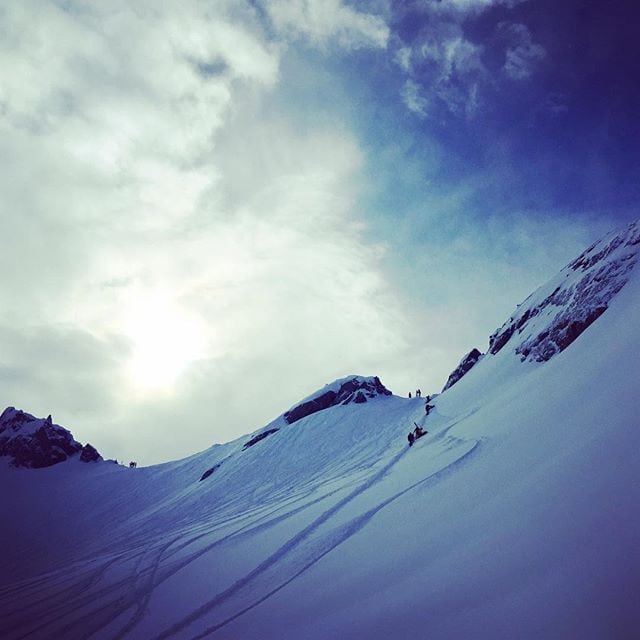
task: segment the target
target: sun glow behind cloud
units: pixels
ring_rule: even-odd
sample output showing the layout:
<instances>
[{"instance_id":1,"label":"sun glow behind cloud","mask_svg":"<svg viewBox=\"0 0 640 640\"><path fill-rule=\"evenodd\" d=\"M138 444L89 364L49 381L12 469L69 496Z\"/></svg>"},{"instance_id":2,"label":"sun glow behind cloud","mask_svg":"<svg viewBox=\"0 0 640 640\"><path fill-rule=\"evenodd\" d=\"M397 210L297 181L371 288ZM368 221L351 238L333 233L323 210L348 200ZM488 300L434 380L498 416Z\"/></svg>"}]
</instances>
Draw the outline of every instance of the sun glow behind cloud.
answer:
<instances>
[{"instance_id":1,"label":"sun glow behind cloud","mask_svg":"<svg viewBox=\"0 0 640 640\"><path fill-rule=\"evenodd\" d=\"M129 309L125 316L123 332L131 341L131 355L127 368L131 380L136 390L147 393L170 392L184 371L197 359L205 357L206 341L205 336L210 336L200 321L183 310L170 300L155 297L140 300Z\"/></svg>"},{"instance_id":2,"label":"sun glow behind cloud","mask_svg":"<svg viewBox=\"0 0 640 640\"><path fill-rule=\"evenodd\" d=\"M437 390L464 351L476 345L476 319L497 307L490 294L508 266L496 238L513 239L522 272L500 293L505 312L544 275L545 263L570 257L586 240L560 219L542 254L527 262L535 241L518 240L519 223L476 224L465 192L477 192L478 184L437 183L418 147L445 158L428 133L442 107L464 119L476 113L475 86L491 77L482 63L484 49L464 40L463 16L516 3L505 0L456 0L423 3L433 20L412 39L394 32L393 3L314 0L183 2L179 8L149 0L116 0L109 4L24 0L0 13L0 60L4 72L0 86L0 192L3 197L0 230L5 239L0 266L10 276L0 280L0 374L5 373L5 401L43 415L54 412L59 420L99 446L108 439L107 455L157 461L186 454L258 427L319 385L347 373L378 374L398 394L416 386ZM535 33L513 28L500 32L517 56L502 77L518 62L519 87L535 74L540 57ZM379 65L389 61L381 86L366 91L366 61ZM188 426L178 448L172 430L177 421ZM545 220L524 227L536 242ZM378 103L388 86L393 104ZM480 327L480 340L496 326Z\"/></svg>"}]
</instances>

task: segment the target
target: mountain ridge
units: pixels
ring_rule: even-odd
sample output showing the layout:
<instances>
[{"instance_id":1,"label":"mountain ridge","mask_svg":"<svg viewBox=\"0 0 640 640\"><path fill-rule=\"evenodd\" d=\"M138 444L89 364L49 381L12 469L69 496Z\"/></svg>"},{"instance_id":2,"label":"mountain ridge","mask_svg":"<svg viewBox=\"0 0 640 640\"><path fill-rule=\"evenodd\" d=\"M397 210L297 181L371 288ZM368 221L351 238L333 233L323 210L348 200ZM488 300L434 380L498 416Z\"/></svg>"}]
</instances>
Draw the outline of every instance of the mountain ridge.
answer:
<instances>
[{"instance_id":1,"label":"mountain ridge","mask_svg":"<svg viewBox=\"0 0 640 640\"><path fill-rule=\"evenodd\" d=\"M522 359L517 346L564 310L540 311L520 334L516 329L500 351L486 354L445 392L428 399L379 394L370 401L329 406L288 424L283 414L260 430L181 460L136 470L110 465L56 465L31 472L0 465L7 512L13 515L0 533L0 636L7 637L199 638L317 640L338 636L348 640L419 637L444 638L626 638L640 623L636 598L640 559L637 555L640 451L636 414L640 301L640 272L631 268L623 285L608 302L608 308L576 340L547 360ZM428 433L409 448L406 435L416 424ZM544 285L524 306L534 306L549 296ZM246 447L254 437L276 427L276 431ZM323 395L324 387L291 408ZM338 390L349 378L332 383Z\"/></svg>"},{"instance_id":2,"label":"mountain ridge","mask_svg":"<svg viewBox=\"0 0 640 640\"><path fill-rule=\"evenodd\" d=\"M489 346L486 354L475 347L465 355L449 376L442 390L446 391L460 380L487 355L493 356L513 342L512 349L523 360L545 362L568 347L574 340L606 311L610 302L625 285L640 256L640 221L637 220L610 232L595 242L519 304L513 314L489 336ZM237 438L250 438L245 445L269 430L268 436L282 428L275 423L292 424L316 412L351 402L362 403L382 395L392 395L377 376L366 376L351 374L334 380L298 401L277 418L263 427ZM82 449L70 432L59 425L54 426L70 434L63 437L67 453L52 454L50 465L62 462ZM0 416L0 455L12 455L7 432ZM88 443L84 452L85 461L102 459L101 455ZM18 466L46 466L38 462L31 464L26 453L22 463L13 462ZM55 451L57 447L45 444L45 448ZM9 406L1 416L15 408ZM38 445L32 443L31 447L37 451ZM25 413L31 421L37 419ZM28 447L23 440L21 447ZM37 454L44 462L43 454Z\"/></svg>"}]
</instances>

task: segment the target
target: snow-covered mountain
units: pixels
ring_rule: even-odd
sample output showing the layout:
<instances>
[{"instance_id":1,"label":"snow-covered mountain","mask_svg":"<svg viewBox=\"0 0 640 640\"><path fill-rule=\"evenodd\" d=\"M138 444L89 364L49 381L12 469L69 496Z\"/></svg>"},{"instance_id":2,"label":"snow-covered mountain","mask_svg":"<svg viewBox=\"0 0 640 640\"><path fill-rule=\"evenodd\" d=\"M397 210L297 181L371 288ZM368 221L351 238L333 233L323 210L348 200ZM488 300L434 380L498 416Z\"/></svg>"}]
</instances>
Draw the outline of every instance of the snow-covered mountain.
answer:
<instances>
[{"instance_id":1,"label":"snow-covered mountain","mask_svg":"<svg viewBox=\"0 0 640 640\"><path fill-rule=\"evenodd\" d=\"M260 430L186 459L148 468L130 469L108 462L84 465L70 460L42 469L15 468L9 458L0 459L3 516L0 541L0 638L305 638L636 638L640 623L638 595L640 520L640 433L638 421L640 310L639 227L637 223L598 242L520 305L510 319L490 337L488 352L465 357L438 396L408 399L392 395L376 377L348 376L308 396ZM409 449L405 436L417 424L429 432Z\"/></svg>"},{"instance_id":2,"label":"snow-covered mountain","mask_svg":"<svg viewBox=\"0 0 640 640\"><path fill-rule=\"evenodd\" d=\"M84 446L75 440L70 432L59 425L53 423L50 415L45 419L39 419L21 410L17 410L13 407L8 407L0 416L0 456L10 457L14 466L38 468L50 466L66 460L70 457L76 456L81 462L93 462L101 460L101 456L93 446L88 443Z\"/></svg>"}]
</instances>

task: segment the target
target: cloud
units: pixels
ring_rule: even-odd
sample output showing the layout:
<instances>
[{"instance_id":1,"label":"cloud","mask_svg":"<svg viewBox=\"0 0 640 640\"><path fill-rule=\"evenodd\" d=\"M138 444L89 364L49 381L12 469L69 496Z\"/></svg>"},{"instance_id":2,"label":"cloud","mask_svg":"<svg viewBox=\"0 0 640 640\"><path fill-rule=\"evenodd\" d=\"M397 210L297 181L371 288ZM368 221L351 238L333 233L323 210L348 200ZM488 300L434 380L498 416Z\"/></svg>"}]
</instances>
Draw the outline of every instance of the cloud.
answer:
<instances>
[{"instance_id":1,"label":"cloud","mask_svg":"<svg viewBox=\"0 0 640 640\"><path fill-rule=\"evenodd\" d=\"M395 61L407 76L400 94L407 108L421 117L427 116L427 105L436 104L444 106L447 111L460 117L473 118L480 104L479 86L486 80L488 73L482 60L483 47L468 40L459 25L452 23L445 23L430 27L411 47L403 46L396 51Z\"/></svg>"},{"instance_id":2,"label":"cloud","mask_svg":"<svg viewBox=\"0 0 640 640\"><path fill-rule=\"evenodd\" d=\"M488 77L483 46L467 35L461 18L437 16L406 42L389 34L390 17L383 4L274 2L262 9L256 2L183 2L180 6L119 0L101 6L77 2L47 3L25 0L0 12L0 65L10 70L0 88L0 232L4 240L0 262L0 375L5 401L59 421L112 457L155 462L187 454L261 426L321 384L348 373L379 374L393 390L438 389L465 349L496 326L547 265L545 253L526 263L494 303L495 284L522 252L530 250L540 226L501 228L499 217L489 227L473 220L473 201L486 193L485 184L512 175L503 167L459 188L445 180L439 193L435 180L448 152L424 134L423 125L447 112L470 119L481 110ZM421 118L418 129L389 128L407 138L406 148L385 150L379 117L387 107L362 101L365 77L353 95L350 73L361 73L365 56L379 64L386 43L393 42L404 104ZM553 260L574 245L556 224L548 252ZM356 49L356 68L334 70L347 54ZM384 214L370 216L379 195L386 204ZM507 46L517 48L524 41L517 29ZM420 188L415 206L406 202Z\"/></svg>"},{"instance_id":3,"label":"cloud","mask_svg":"<svg viewBox=\"0 0 640 640\"><path fill-rule=\"evenodd\" d=\"M422 4L422 8L437 14L453 15L457 17L465 18L470 16L479 14L493 7L503 6L508 8L512 8L517 5L528 0L423 0Z\"/></svg>"},{"instance_id":4,"label":"cloud","mask_svg":"<svg viewBox=\"0 0 640 640\"><path fill-rule=\"evenodd\" d=\"M265 8L275 28L281 33L294 37L303 36L317 46L326 47L332 42L336 42L342 47L349 49L370 48L386 48L390 30L381 16L355 10L339 0L273 0L266 3Z\"/></svg>"},{"instance_id":5,"label":"cloud","mask_svg":"<svg viewBox=\"0 0 640 640\"><path fill-rule=\"evenodd\" d=\"M505 53L505 62L503 66L504 73L512 80L519 81L530 77L538 63L546 57L546 50L540 45L533 42L529 29L524 24L503 22L498 25L498 29L508 38L509 44Z\"/></svg>"},{"instance_id":6,"label":"cloud","mask_svg":"<svg viewBox=\"0 0 640 640\"><path fill-rule=\"evenodd\" d=\"M113 415L120 410L123 396L127 390L127 381L124 375L124 364L127 359L130 345L119 336L97 337L88 331L73 325L56 323L53 314L48 324L31 324L26 317L21 326L2 324L0 328L0 346L2 354L0 365L0 377L5 405L12 404L40 416L52 413L56 422L70 427L76 424L82 425L80 432L74 433L78 439L99 443L109 451L117 451L119 439L109 427L109 422Z\"/></svg>"},{"instance_id":7,"label":"cloud","mask_svg":"<svg viewBox=\"0 0 640 640\"><path fill-rule=\"evenodd\" d=\"M561 93L553 92L547 95L539 109L539 111L548 113L555 117L560 116L569 112L569 106L566 104L567 96Z\"/></svg>"},{"instance_id":8,"label":"cloud","mask_svg":"<svg viewBox=\"0 0 640 640\"><path fill-rule=\"evenodd\" d=\"M411 47L401 47L395 51L394 60L402 70L406 72L410 72L412 67L412 51Z\"/></svg>"},{"instance_id":9,"label":"cloud","mask_svg":"<svg viewBox=\"0 0 640 640\"><path fill-rule=\"evenodd\" d=\"M0 65L10 70L0 90L0 159L6 168L0 176L2 200L0 269L11 276L0 280L0 370L6 402L57 419L110 456L151 462L186 454L255 428L324 382L353 371L371 373L402 347L402 319L395 313L394 292L379 266L385 249L365 239L366 228L357 206L362 180L362 151L355 135L330 117L300 125L294 109L276 109L270 101L282 84L281 65L298 11L306 22L295 31L316 44L351 48L384 46L389 32L381 19L332 1L320 13L314 4L274 3L272 15L284 34L269 34L251 2L182 3L179 11L153 2L117 2L89 7L83 3L45 4L25 1L1 12Z\"/></svg>"},{"instance_id":10,"label":"cloud","mask_svg":"<svg viewBox=\"0 0 640 640\"><path fill-rule=\"evenodd\" d=\"M409 110L421 117L427 117L428 100L425 97L421 95L421 88L417 83L411 80L406 80L402 90L402 99Z\"/></svg>"},{"instance_id":11,"label":"cloud","mask_svg":"<svg viewBox=\"0 0 640 640\"><path fill-rule=\"evenodd\" d=\"M536 66L546 55L544 48L533 42L529 30L524 24L504 21L498 22L497 29L502 36L502 43L489 40L476 41L468 27L468 22L493 8L503 8L500 15L526 0L426 0L407 10L413 21L423 23L420 30L406 30L396 38L395 62L407 77L401 91L403 100L410 110L422 116L422 110L415 109L416 103L413 97L419 95L430 104L441 104L449 114L472 120L483 105L483 93L495 91L494 73L485 65L485 55L491 47L504 47L503 53L505 60L502 71L511 80L523 80L532 74Z\"/></svg>"}]
</instances>

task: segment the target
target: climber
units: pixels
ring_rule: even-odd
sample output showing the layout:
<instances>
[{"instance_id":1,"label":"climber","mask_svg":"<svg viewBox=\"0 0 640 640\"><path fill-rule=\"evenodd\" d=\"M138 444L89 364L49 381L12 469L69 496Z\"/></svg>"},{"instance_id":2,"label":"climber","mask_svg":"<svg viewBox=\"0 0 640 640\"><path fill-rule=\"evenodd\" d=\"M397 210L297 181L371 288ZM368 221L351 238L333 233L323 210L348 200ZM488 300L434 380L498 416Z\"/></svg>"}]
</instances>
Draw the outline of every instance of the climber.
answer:
<instances>
[{"instance_id":1,"label":"climber","mask_svg":"<svg viewBox=\"0 0 640 640\"><path fill-rule=\"evenodd\" d=\"M412 431L411 430L408 434L407 438L409 443L409 447L411 447L413 444L415 439L414 435Z\"/></svg>"},{"instance_id":2,"label":"climber","mask_svg":"<svg viewBox=\"0 0 640 640\"><path fill-rule=\"evenodd\" d=\"M414 422L415 427L414 434L414 440L418 439L419 438L428 433L428 431L423 430L421 427Z\"/></svg>"}]
</instances>

